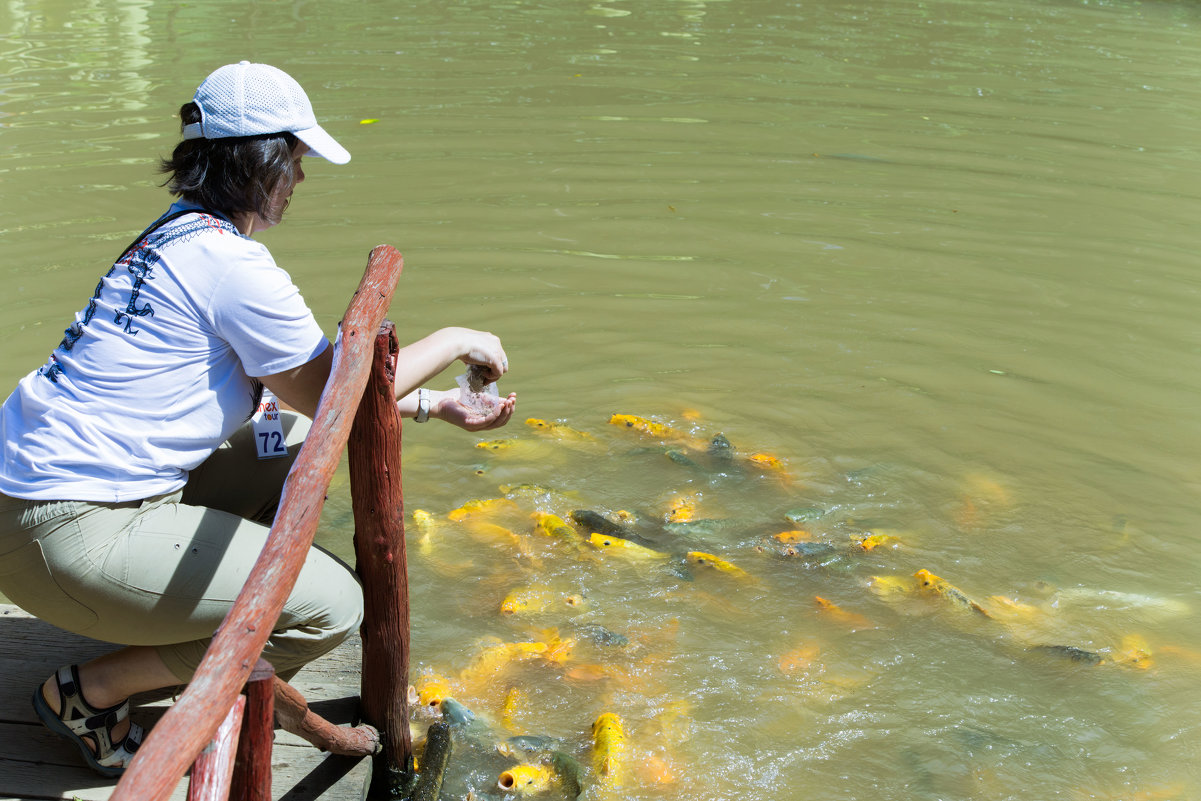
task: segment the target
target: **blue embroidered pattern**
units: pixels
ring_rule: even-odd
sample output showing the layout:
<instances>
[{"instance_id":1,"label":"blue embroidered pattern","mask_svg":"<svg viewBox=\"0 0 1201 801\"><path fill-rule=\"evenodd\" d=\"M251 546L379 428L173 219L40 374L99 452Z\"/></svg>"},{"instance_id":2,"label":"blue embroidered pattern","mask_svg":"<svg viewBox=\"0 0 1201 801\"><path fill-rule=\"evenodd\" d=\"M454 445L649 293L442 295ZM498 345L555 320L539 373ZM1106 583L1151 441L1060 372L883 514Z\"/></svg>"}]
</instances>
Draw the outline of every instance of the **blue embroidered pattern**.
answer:
<instances>
[{"instance_id":1,"label":"blue embroidered pattern","mask_svg":"<svg viewBox=\"0 0 1201 801\"><path fill-rule=\"evenodd\" d=\"M154 309L148 301L139 306L138 301L146 282L154 279L153 270L161 259L161 250L171 245L188 241L203 233L215 230L242 236L231 222L203 212L192 212L180 218L184 221L168 229L155 229L141 238L119 258L98 283L80 319L72 323L64 332L58 349L70 351L83 334L83 328L91 322L97 310L97 303L107 280L122 266L134 277L128 301L124 308L115 307L113 321L131 336L136 336L140 329L134 327L135 318L154 316ZM49 362L37 371L55 384L63 371L62 366L52 353Z\"/></svg>"}]
</instances>

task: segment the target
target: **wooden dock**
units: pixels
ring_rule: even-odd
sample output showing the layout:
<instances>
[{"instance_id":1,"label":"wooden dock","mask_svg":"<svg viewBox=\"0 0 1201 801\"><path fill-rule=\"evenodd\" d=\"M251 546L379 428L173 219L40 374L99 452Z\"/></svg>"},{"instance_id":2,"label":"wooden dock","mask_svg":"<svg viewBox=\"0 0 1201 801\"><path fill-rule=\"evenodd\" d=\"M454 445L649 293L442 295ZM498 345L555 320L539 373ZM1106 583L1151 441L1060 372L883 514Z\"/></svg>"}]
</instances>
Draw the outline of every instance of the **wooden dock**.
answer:
<instances>
[{"instance_id":1,"label":"wooden dock","mask_svg":"<svg viewBox=\"0 0 1201 801\"><path fill-rule=\"evenodd\" d=\"M114 649L113 645L66 633L32 617L15 606L0 604L0 663L3 679L0 701L0 799L39 801L54 799L107 801L117 781L103 778L85 766L75 745L47 730L35 716L30 701L34 689L62 664L81 662ZM362 801L371 770L370 760L336 756L324 753L295 736L277 729L273 753L273 801ZM313 710L334 723L350 724L357 709L362 648L357 635L327 656L305 667L292 682L305 696ZM172 701L173 691L133 697L131 718L149 729ZM170 798L185 801L187 786L186 776Z\"/></svg>"}]
</instances>

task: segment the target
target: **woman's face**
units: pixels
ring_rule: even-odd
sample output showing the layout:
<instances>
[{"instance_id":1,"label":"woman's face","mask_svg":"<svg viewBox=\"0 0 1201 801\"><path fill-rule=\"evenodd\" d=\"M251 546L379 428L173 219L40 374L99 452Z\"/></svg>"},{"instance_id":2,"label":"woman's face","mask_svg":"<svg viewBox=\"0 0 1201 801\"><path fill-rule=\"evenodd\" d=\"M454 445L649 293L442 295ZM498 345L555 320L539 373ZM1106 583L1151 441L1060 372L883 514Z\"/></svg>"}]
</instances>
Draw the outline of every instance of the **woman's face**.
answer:
<instances>
[{"instance_id":1,"label":"woman's face","mask_svg":"<svg viewBox=\"0 0 1201 801\"><path fill-rule=\"evenodd\" d=\"M298 141L292 152L293 164L293 178L282 180L273 192L270 205L272 219L265 219L256 213L246 214L242 221L235 219L235 223L242 232L249 236L273 226L279 222L287 208L296 185L303 181L305 177L301 161L310 149L305 143Z\"/></svg>"}]
</instances>

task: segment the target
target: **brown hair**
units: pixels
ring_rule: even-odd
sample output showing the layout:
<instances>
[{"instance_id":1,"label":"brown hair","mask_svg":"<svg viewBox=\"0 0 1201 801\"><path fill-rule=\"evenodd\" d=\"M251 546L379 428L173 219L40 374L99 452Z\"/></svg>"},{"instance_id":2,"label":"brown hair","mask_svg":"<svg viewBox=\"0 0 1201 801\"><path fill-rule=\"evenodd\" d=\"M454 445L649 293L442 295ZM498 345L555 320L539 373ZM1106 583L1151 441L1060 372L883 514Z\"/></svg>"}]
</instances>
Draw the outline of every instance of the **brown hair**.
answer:
<instances>
[{"instance_id":1,"label":"brown hair","mask_svg":"<svg viewBox=\"0 0 1201 801\"><path fill-rule=\"evenodd\" d=\"M170 158L161 160L159 170L170 175L164 183L174 195L231 219L236 215L252 212L271 224L278 224L287 204L273 207L273 191L285 181L294 181L296 169L292 153L299 139L289 132L253 136L183 140L175 148ZM181 127L201 120L200 108L190 101L180 108Z\"/></svg>"}]
</instances>

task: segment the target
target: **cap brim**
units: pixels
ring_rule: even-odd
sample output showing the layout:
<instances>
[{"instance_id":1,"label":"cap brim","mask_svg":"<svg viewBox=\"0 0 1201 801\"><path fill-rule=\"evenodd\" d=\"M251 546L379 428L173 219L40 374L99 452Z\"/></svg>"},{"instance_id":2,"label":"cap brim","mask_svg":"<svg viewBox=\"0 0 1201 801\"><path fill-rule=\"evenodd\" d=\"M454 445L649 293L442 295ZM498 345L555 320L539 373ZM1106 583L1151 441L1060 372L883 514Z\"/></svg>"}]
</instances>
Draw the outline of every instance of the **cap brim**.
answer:
<instances>
[{"instance_id":1,"label":"cap brim","mask_svg":"<svg viewBox=\"0 0 1201 801\"><path fill-rule=\"evenodd\" d=\"M292 131L295 135L309 147L311 154L325 159L335 164L344 164L350 161L351 156L347 150L338 143L320 126L315 126L304 130Z\"/></svg>"}]
</instances>

